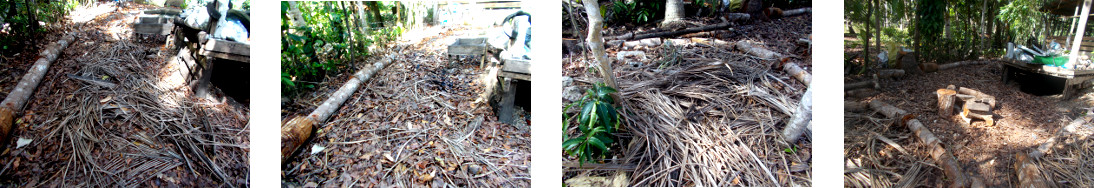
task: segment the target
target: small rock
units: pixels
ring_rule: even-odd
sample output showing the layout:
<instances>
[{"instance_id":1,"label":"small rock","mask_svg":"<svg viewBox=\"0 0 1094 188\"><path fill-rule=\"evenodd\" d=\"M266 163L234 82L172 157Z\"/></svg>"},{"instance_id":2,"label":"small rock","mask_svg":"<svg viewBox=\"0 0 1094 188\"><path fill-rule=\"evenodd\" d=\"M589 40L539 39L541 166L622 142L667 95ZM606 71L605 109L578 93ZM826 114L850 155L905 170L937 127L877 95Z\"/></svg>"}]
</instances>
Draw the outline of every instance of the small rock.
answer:
<instances>
[{"instance_id":1,"label":"small rock","mask_svg":"<svg viewBox=\"0 0 1094 188\"><path fill-rule=\"evenodd\" d=\"M634 68L637 68L641 66L642 64L640 62L632 61L628 61L627 64L628 65Z\"/></svg>"}]
</instances>

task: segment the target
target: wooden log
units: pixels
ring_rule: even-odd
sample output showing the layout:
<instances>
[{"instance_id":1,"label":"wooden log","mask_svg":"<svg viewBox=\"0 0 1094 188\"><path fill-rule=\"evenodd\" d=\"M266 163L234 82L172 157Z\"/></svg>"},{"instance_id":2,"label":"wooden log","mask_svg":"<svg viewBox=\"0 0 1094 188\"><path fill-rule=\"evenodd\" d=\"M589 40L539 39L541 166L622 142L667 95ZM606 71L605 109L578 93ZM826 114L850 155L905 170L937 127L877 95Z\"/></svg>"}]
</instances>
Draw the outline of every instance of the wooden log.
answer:
<instances>
[{"instance_id":1,"label":"wooden log","mask_svg":"<svg viewBox=\"0 0 1094 188\"><path fill-rule=\"evenodd\" d=\"M745 41L741 41L736 43L735 48L746 53L765 59L777 59L782 57L782 55L778 53L768 50L760 46Z\"/></svg>"},{"instance_id":2,"label":"wooden log","mask_svg":"<svg viewBox=\"0 0 1094 188\"><path fill-rule=\"evenodd\" d=\"M845 101L844 110L846 112L865 112L868 107L869 106L865 103L857 102Z\"/></svg>"},{"instance_id":3,"label":"wooden log","mask_svg":"<svg viewBox=\"0 0 1094 188\"><path fill-rule=\"evenodd\" d=\"M940 140L928 129L919 121L905 111L883 102L879 100L874 100L869 102L870 107L884 115L890 118L903 118L901 123L914 132L920 141L928 145L931 157L938 163L939 167L943 169L947 179L952 181L951 187L968 187L972 180L961 171L960 165L950 151L947 151Z\"/></svg>"},{"instance_id":4,"label":"wooden log","mask_svg":"<svg viewBox=\"0 0 1094 188\"><path fill-rule=\"evenodd\" d=\"M797 109L791 117L789 122L783 131L783 137L787 143L791 143L792 144L796 142L806 130L811 123L812 111L812 87L808 87L801 99Z\"/></svg>"},{"instance_id":5,"label":"wooden log","mask_svg":"<svg viewBox=\"0 0 1094 188\"><path fill-rule=\"evenodd\" d=\"M988 63L984 61L962 61L960 62L955 62L947 64L944 64L939 66L939 70L945 70L954 68L962 66L975 65L983 65Z\"/></svg>"},{"instance_id":6,"label":"wooden log","mask_svg":"<svg viewBox=\"0 0 1094 188\"><path fill-rule=\"evenodd\" d=\"M905 71L901 69L882 69L881 71L880 69L876 75L879 79L901 77L905 75Z\"/></svg>"},{"instance_id":7,"label":"wooden log","mask_svg":"<svg viewBox=\"0 0 1094 188\"><path fill-rule=\"evenodd\" d=\"M940 117L948 117L954 113L952 111L955 100L956 91L949 89L938 89L936 93L938 100L938 112Z\"/></svg>"},{"instance_id":8,"label":"wooden log","mask_svg":"<svg viewBox=\"0 0 1094 188\"><path fill-rule=\"evenodd\" d=\"M1020 187L1030 187L1043 188L1054 187L1053 182L1048 180L1044 175L1037 164L1033 163L1033 162L1026 154L1022 153L1016 153L1016 161L1014 164Z\"/></svg>"},{"instance_id":9,"label":"wooden log","mask_svg":"<svg viewBox=\"0 0 1094 188\"><path fill-rule=\"evenodd\" d=\"M10 138L10 134L15 127L14 123L15 115L21 113L25 105L45 75L51 63L59 57L64 49L68 47L70 43L74 42L75 38L73 35L65 35L59 40L51 44L42 51L39 55L40 58L36 61L16 85L14 89L9 94L0 104L0 141L5 144Z\"/></svg>"},{"instance_id":10,"label":"wooden log","mask_svg":"<svg viewBox=\"0 0 1094 188\"><path fill-rule=\"evenodd\" d=\"M794 63L787 63L783 65L784 72L785 71L804 84L804 85L809 86L811 82L811 74L808 72L804 70L796 64Z\"/></svg>"},{"instance_id":11,"label":"wooden log","mask_svg":"<svg viewBox=\"0 0 1094 188\"><path fill-rule=\"evenodd\" d=\"M871 88L861 88L857 89L854 89L846 91L845 94L846 97L859 98L866 98L877 94L880 93Z\"/></svg>"},{"instance_id":12,"label":"wooden log","mask_svg":"<svg viewBox=\"0 0 1094 188\"><path fill-rule=\"evenodd\" d=\"M880 86L877 81L871 80L867 81L866 81L851 83L845 83L845 90L851 90L863 88L871 88L876 89L880 88Z\"/></svg>"},{"instance_id":13,"label":"wooden log","mask_svg":"<svg viewBox=\"0 0 1094 188\"><path fill-rule=\"evenodd\" d=\"M368 80L376 73L391 63L392 58L384 58L363 68L355 73L353 77L336 91L325 101L311 113L305 117L297 117L282 126L282 164L292 157L292 153L308 139L311 135L315 125L324 122L333 115L350 96L359 88L361 84Z\"/></svg>"},{"instance_id":14,"label":"wooden log","mask_svg":"<svg viewBox=\"0 0 1094 188\"><path fill-rule=\"evenodd\" d=\"M800 15L808 13L811 13L811 8L807 8L801 8L797 9L787 10L782 11L782 17L788 17Z\"/></svg>"},{"instance_id":15,"label":"wooden log","mask_svg":"<svg viewBox=\"0 0 1094 188\"><path fill-rule=\"evenodd\" d=\"M639 34L629 33L617 36L609 37L605 37L605 39L610 40L628 40L626 41L653 38L670 38L686 34L709 31L717 30L722 29L726 29L732 26L729 22L717 24L690 28L678 30L670 31L662 31ZM740 20L745 20L749 17L746 15L741 16L736 16L733 18ZM736 21L735 19L730 21Z\"/></svg>"},{"instance_id":16,"label":"wooden log","mask_svg":"<svg viewBox=\"0 0 1094 188\"><path fill-rule=\"evenodd\" d=\"M924 72L928 73L933 72L937 72L939 69L939 65L938 65L934 63L921 63L923 64L919 64L919 69Z\"/></svg>"},{"instance_id":17,"label":"wooden log","mask_svg":"<svg viewBox=\"0 0 1094 188\"><path fill-rule=\"evenodd\" d=\"M977 101L986 102L993 110L996 106L996 101L994 96L984 93L974 89L969 88L959 87L957 91L957 92L961 94L970 95L974 97L972 100Z\"/></svg>"}]
</instances>

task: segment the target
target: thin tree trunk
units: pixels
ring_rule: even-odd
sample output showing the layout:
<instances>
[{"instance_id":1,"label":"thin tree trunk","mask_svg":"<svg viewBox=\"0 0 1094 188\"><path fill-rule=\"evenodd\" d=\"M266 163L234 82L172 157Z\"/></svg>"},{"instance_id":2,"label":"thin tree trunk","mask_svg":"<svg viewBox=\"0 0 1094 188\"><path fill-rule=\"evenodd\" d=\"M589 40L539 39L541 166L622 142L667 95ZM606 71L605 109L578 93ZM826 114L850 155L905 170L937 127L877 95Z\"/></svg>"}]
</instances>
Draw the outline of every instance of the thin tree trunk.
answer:
<instances>
[{"instance_id":1,"label":"thin tree trunk","mask_svg":"<svg viewBox=\"0 0 1094 188\"><path fill-rule=\"evenodd\" d=\"M586 43L589 47L596 61L598 69L607 86L618 90L619 88L616 83L611 65L611 59L607 57L605 53L604 42L601 32L603 25L603 19L600 14L599 10L599 6L596 1L582 1L585 7L588 19L589 28L588 30L589 34ZM613 93L614 102L617 104L621 102L620 97Z\"/></svg>"},{"instance_id":2,"label":"thin tree trunk","mask_svg":"<svg viewBox=\"0 0 1094 188\"><path fill-rule=\"evenodd\" d=\"M291 23L291 27L289 32L297 35L301 35L304 33L303 30L298 29L298 28L306 25L301 12L300 13L299 7L296 2L292 1L288 1L289 7L289 13L291 18L294 19L289 23Z\"/></svg>"},{"instance_id":3,"label":"thin tree trunk","mask_svg":"<svg viewBox=\"0 0 1094 188\"><path fill-rule=\"evenodd\" d=\"M380 5L375 1L367 1L366 4L371 13L371 16L373 19L374 24L373 25L374 28L380 28L384 27L384 22L383 18L380 13Z\"/></svg>"}]
</instances>

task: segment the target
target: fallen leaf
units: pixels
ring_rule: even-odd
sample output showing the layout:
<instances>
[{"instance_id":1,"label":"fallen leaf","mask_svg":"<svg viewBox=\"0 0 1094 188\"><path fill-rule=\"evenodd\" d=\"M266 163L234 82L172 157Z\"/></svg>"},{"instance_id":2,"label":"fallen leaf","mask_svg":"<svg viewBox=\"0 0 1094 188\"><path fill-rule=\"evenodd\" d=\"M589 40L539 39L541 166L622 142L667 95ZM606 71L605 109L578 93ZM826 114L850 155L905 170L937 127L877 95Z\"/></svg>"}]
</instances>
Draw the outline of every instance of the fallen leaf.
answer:
<instances>
[{"instance_id":1,"label":"fallen leaf","mask_svg":"<svg viewBox=\"0 0 1094 188\"><path fill-rule=\"evenodd\" d=\"M28 139L20 137L17 141L17 147L15 148L20 148L25 146L29 144L33 141L32 139Z\"/></svg>"},{"instance_id":2,"label":"fallen leaf","mask_svg":"<svg viewBox=\"0 0 1094 188\"><path fill-rule=\"evenodd\" d=\"M101 100L100 99L100 103L104 103L110 101L112 98L112 96L108 96L106 97Z\"/></svg>"},{"instance_id":3,"label":"fallen leaf","mask_svg":"<svg viewBox=\"0 0 1094 188\"><path fill-rule=\"evenodd\" d=\"M435 176L436 171L434 170L428 174L424 174L419 177L420 180L428 182L429 181L433 180L433 179Z\"/></svg>"},{"instance_id":4,"label":"fallen leaf","mask_svg":"<svg viewBox=\"0 0 1094 188\"><path fill-rule=\"evenodd\" d=\"M327 148L318 144L314 144L311 149L312 149L311 154L314 155L321 152Z\"/></svg>"},{"instance_id":5,"label":"fallen leaf","mask_svg":"<svg viewBox=\"0 0 1094 188\"><path fill-rule=\"evenodd\" d=\"M390 153L391 152L385 152L383 155L388 161L395 162L394 156L393 158Z\"/></svg>"}]
</instances>

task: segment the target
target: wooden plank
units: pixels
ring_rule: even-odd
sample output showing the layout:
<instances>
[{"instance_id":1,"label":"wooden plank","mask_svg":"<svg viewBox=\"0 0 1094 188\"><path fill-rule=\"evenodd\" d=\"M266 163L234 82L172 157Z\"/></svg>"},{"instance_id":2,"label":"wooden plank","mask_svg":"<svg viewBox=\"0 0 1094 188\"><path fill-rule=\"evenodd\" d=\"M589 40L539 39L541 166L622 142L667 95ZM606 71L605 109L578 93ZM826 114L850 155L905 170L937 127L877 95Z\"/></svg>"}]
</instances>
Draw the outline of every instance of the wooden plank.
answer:
<instances>
[{"instance_id":1,"label":"wooden plank","mask_svg":"<svg viewBox=\"0 0 1094 188\"><path fill-rule=\"evenodd\" d=\"M522 80L531 81L530 75L529 74L517 73L504 71L500 71L498 74L499 77L504 77Z\"/></svg>"},{"instance_id":2,"label":"wooden plank","mask_svg":"<svg viewBox=\"0 0 1094 188\"><path fill-rule=\"evenodd\" d=\"M165 16L161 15L138 15L138 18L137 23L142 24L161 24L166 23L170 21L172 17Z\"/></svg>"},{"instance_id":3,"label":"wooden plank","mask_svg":"<svg viewBox=\"0 0 1094 188\"><path fill-rule=\"evenodd\" d=\"M146 24L142 23L133 25L135 33L144 34L151 34L166 35L170 34L173 24L169 22L162 24Z\"/></svg>"},{"instance_id":4,"label":"wooden plank","mask_svg":"<svg viewBox=\"0 0 1094 188\"><path fill-rule=\"evenodd\" d=\"M206 56L213 58L229 60L246 63L249 63L249 56L245 56L227 53L216 52L212 51L203 51L201 55Z\"/></svg>"},{"instance_id":5,"label":"wooden plank","mask_svg":"<svg viewBox=\"0 0 1094 188\"><path fill-rule=\"evenodd\" d=\"M528 60L509 59L505 59L504 64L502 68L503 71L519 73L527 74L531 74L530 70L531 66L531 62Z\"/></svg>"},{"instance_id":6,"label":"wooden plank","mask_svg":"<svg viewBox=\"0 0 1094 188\"><path fill-rule=\"evenodd\" d=\"M249 56L249 44L241 43L232 41L217 39L208 40L204 46L204 50L207 51L217 52L243 56Z\"/></svg>"}]
</instances>

